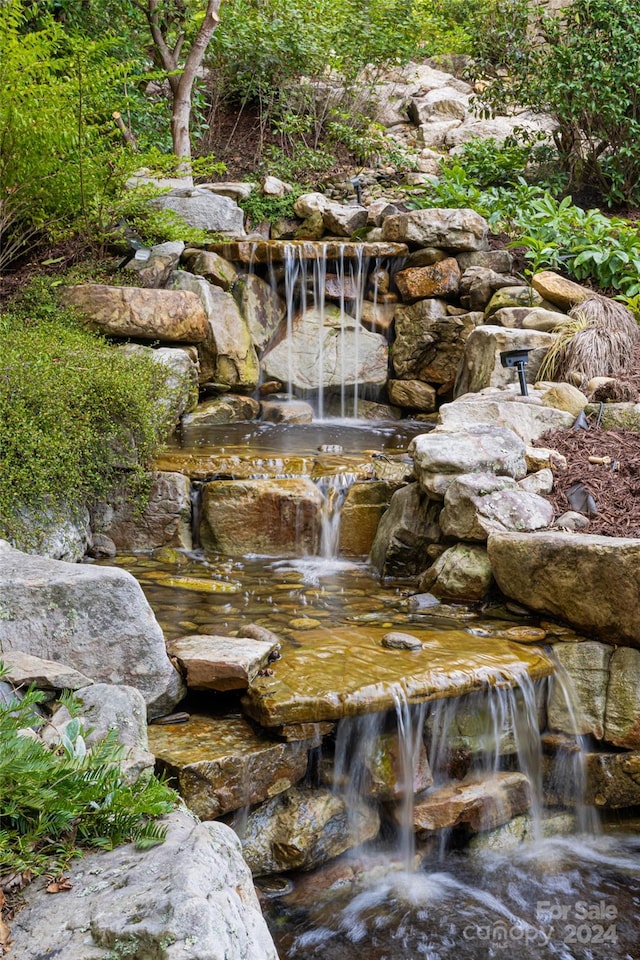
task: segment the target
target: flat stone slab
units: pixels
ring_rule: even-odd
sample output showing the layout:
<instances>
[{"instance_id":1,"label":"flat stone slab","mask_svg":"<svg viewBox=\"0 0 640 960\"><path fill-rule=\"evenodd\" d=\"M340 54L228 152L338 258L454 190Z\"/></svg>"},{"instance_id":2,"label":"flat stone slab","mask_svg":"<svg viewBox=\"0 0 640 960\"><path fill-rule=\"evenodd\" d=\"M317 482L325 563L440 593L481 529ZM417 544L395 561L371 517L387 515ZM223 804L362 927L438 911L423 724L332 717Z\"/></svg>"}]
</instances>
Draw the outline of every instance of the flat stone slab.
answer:
<instances>
[{"instance_id":1,"label":"flat stone slab","mask_svg":"<svg viewBox=\"0 0 640 960\"><path fill-rule=\"evenodd\" d=\"M235 689L246 689L261 669L265 668L270 658L276 651L279 645L244 637L237 637L202 635L198 634L179 638L168 644L168 653L178 660L185 674L188 689L225 691Z\"/></svg>"},{"instance_id":2,"label":"flat stone slab","mask_svg":"<svg viewBox=\"0 0 640 960\"><path fill-rule=\"evenodd\" d=\"M193 713L187 722L173 725L150 725L148 729L149 749L169 775L177 779L179 791L190 810L203 820L215 819L227 812L268 799L289 788L303 777L307 769L308 749L319 744L320 739L291 742L278 741L267 733L260 731L239 715L220 716Z\"/></svg>"},{"instance_id":3,"label":"flat stone slab","mask_svg":"<svg viewBox=\"0 0 640 960\"><path fill-rule=\"evenodd\" d=\"M59 662L48 660L17 650L8 650L0 654L0 660L7 670L5 678L17 687L27 687L32 684L39 690L78 690L93 684L94 681L71 667Z\"/></svg>"},{"instance_id":4,"label":"flat stone slab","mask_svg":"<svg viewBox=\"0 0 640 960\"><path fill-rule=\"evenodd\" d=\"M259 241L242 240L206 244L206 249L216 253L228 260L249 264L253 263L266 264L276 262L282 262L291 257L298 259L317 260L324 258L331 260L367 257L371 258L400 257L408 256L408 247L405 243L384 242L361 243L337 240L319 241L298 240L280 241Z\"/></svg>"},{"instance_id":5,"label":"flat stone slab","mask_svg":"<svg viewBox=\"0 0 640 960\"><path fill-rule=\"evenodd\" d=\"M498 683L517 686L519 678L526 676L536 679L550 675L555 668L552 662L538 647L522 646L507 640L478 638L463 630L451 630L441 634L432 629L412 628L411 632L421 644L420 650L389 650L382 647L382 638L389 631L383 627L369 626L365 628L354 626L349 628L300 630L293 633L295 645L283 647L283 657L272 665L273 675L256 679L243 699L243 710L265 727L332 720L395 708L397 695L405 696L409 703L455 697Z\"/></svg>"}]
</instances>

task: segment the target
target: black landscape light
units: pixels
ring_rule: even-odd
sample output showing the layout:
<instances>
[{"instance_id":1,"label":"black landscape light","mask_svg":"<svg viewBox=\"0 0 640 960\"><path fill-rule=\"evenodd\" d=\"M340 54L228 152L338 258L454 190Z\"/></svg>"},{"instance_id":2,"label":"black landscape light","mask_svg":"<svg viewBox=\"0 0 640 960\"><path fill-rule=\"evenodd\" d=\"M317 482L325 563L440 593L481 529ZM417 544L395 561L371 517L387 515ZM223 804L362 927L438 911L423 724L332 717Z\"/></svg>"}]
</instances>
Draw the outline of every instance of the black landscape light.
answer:
<instances>
[{"instance_id":1,"label":"black landscape light","mask_svg":"<svg viewBox=\"0 0 640 960\"><path fill-rule=\"evenodd\" d=\"M528 392L525 374L525 367L528 362L528 355L532 349L517 349L500 352L500 356L502 367L516 367L518 372L519 381L522 395L527 396Z\"/></svg>"}]
</instances>

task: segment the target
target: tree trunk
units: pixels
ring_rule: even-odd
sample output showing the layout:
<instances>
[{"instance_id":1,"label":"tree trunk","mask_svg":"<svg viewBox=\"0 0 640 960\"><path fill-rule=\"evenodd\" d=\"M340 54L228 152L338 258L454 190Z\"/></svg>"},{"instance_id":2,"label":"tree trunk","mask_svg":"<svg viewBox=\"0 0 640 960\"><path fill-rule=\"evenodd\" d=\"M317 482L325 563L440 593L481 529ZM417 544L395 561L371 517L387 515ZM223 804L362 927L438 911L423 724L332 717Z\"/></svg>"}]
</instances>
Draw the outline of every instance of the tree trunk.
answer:
<instances>
[{"instance_id":1,"label":"tree trunk","mask_svg":"<svg viewBox=\"0 0 640 960\"><path fill-rule=\"evenodd\" d=\"M218 13L222 0L208 0L205 14L200 27L191 45L180 74L169 78L172 101L171 129L174 155L186 161L184 165L188 170L188 162L191 156L191 144L189 130L193 87L209 43L219 22ZM168 45L167 38L163 33L158 14L158 0L148 0L146 13L153 41L164 68L169 72L179 71L178 56L182 46L182 38L178 40L176 47L172 50Z\"/></svg>"}]
</instances>

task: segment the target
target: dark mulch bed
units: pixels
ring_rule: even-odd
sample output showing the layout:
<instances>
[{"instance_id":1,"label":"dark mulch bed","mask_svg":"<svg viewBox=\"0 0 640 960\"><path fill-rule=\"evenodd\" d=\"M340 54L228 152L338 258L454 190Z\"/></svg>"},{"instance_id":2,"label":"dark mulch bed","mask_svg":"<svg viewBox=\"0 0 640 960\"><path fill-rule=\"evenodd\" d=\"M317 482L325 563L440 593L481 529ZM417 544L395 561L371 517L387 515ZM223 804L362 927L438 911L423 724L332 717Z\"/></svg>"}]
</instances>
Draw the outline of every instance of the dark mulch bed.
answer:
<instances>
[{"instance_id":1,"label":"dark mulch bed","mask_svg":"<svg viewBox=\"0 0 640 960\"><path fill-rule=\"evenodd\" d=\"M593 425L586 430L580 429L557 431L546 434L535 445L553 448L567 458L567 470L555 472L554 487L550 498L557 516L572 508L565 494L573 484L580 483L595 502L596 514L592 515L586 533L619 537L640 537L640 433L627 429L603 430ZM590 462L591 457L602 462Z\"/></svg>"}]
</instances>

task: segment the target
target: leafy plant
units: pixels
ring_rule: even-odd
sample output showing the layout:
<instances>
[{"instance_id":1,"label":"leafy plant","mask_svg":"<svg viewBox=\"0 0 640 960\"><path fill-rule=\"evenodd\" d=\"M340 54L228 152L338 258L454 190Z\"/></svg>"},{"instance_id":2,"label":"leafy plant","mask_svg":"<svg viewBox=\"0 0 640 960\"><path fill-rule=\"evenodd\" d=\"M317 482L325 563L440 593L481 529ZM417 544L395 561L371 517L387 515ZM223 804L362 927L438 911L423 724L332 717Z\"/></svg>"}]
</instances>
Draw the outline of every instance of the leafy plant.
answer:
<instances>
[{"instance_id":1,"label":"leafy plant","mask_svg":"<svg viewBox=\"0 0 640 960\"><path fill-rule=\"evenodd\" d=\"M164 829L156 820L176 807L179 802L176 793L154 777L140 779L133 785L125 785L120 768L123 752L115 729L88 750L82 735L82 724L77 718L70 721L57 747L49 747L40 739L23 733L41 721L36 712L45 695L31 688L21 696L0 703L0 740L4 748L0 752L0 873L60 874L82 848L110 849L133 840L141 849L164 840ZM4 668L0 662L0 677Z\"/></svg>"},{"instance_id":2,"label":"leafy plant","mask_svg":"<svg viewBox=\"0 0 640 960\"><path fill-rule=\"evenodd\" d=\"M0 317L0 448L0 535L26 545L37 538L33 518L28 522L22 512L25 507L40 515L44 505L54 510L63 504L72 510L109 495L124 480L128 497L142 497L148 481L147 470L152 455L165 440L170 427L166 405L157 402L165 388L167 375L163 367L145 358L128 356L107 344L102 338L83 330L71 314L60 309L50 284L43 280L34 284Z\"/></svg>"},{"instance_id":3,"label":"leafy plant","mask_svg":"<svg viewBox=\"0 0 640 960\"><path fill-rule=\"evenodd\" d=\"M486 218L492 231L510 233L513 245L524 249L524 255L529 264L527 273L532 274L543 269L561 270L579 282L587 281L602 290L619 292L622 302L631 302L640 295L640 229L636 223L622 218L606 216L597 209L585 210L573 202L569 195L560 200L547 191L520 178L509 186L480 189L459 164L444 168L441 176L431 183L414 190L408 203L412 207L470 207Z\"/></svg>"}]
</instances>

